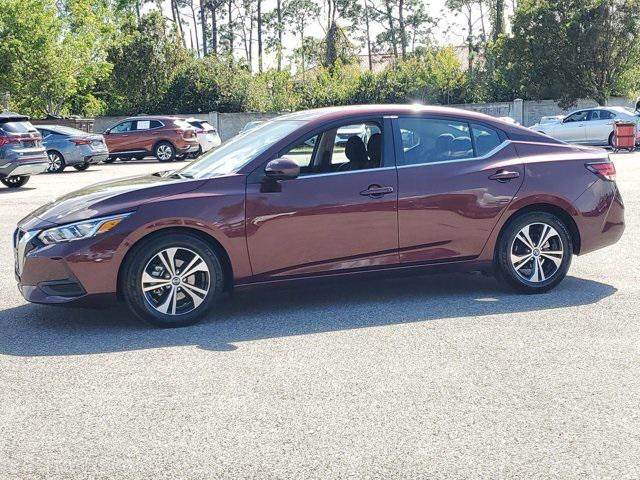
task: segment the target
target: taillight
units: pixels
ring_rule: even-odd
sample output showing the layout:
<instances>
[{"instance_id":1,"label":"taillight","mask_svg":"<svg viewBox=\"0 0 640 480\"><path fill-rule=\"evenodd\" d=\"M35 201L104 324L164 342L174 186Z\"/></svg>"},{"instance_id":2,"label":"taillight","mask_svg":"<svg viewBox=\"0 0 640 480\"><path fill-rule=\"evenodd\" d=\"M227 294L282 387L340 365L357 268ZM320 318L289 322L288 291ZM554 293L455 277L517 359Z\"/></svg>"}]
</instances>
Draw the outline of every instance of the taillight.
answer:
<instances>
[{"instance_id":1,"label":"taillight","mask_svg":"<svg viewBox=\"0 0 640 480\"><path fill-rule=\"evenodd\" d=\"M201 133L205 133L205 130L203 129L196 129L196 133L203 134Z\"/></svg>"},{"instance_id":2,"label":"taillight","mask_svg":"<svg viewBox=\"0 0 640 480\"><path fill-rule=\"evenodd\" d=\"M19 136L0 136L0 146L2 146L13 143L21 143L21 137Z\"/></svg>"},{"instance_id":3,"label":"taillight","mask_svg":"<svg viewBox=\"0 0 640 480\"><path fill-rule=\"evenodd\" d=\"M604 179L611 181L615 181L616 175L616 171L615 166L613 162L609 161L610 162L599 162L589 163L585 165L587 169Z\"/></svg>"},{"instance_id":4,"label":"taillight","mask_svg":"<svg viewBox=\"0 0 640 480\"><path fill-rule=\"evenodd\" d=\"M77 138L79 139L70 139L70 141L77 145L88 145L92 143L93 142L89 139Z\"/></svg>"}]
</instances>

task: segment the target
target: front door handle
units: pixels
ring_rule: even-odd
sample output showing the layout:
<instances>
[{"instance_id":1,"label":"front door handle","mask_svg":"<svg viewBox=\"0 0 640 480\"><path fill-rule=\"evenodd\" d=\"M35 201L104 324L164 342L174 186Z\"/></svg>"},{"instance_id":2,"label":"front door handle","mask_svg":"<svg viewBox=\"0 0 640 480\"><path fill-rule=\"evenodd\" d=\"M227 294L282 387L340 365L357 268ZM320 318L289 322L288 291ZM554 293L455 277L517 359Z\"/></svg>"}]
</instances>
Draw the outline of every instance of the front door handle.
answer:
<instances>
[{"instance_id":1,"label":"front door handle","mask_svg":"<svg viewBox=\"0 0 640 480\"><path fill-rule=\"evenodd\" d=\"M489 177L489 179L501 182L506 182L511 180L520 176L519 172L516 171L500 170Z\"/></svg>"},{"instance_id":2,"label":"front door handle","mask_svg":"<svg viewBox=\"0 0 640 480\"><path fill-rule=\"evenodd\" d=\"M383 187L379 185L370 185L367 189L360 192L360 195L369 197L374 198L380 198L385 195L393 193L394 191L393 187Z\"/></svg>"}]
</instances>

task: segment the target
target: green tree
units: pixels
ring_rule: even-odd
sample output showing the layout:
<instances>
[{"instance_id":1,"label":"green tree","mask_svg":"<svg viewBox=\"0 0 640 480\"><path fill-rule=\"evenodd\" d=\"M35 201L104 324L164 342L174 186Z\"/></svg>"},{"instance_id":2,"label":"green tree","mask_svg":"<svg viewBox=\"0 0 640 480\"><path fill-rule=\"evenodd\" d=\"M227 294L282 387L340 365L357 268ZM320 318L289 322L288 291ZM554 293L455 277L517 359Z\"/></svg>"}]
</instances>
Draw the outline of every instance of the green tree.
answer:
<instances>
[{"instance_id":1,"label":"green tree","mask_svg":"<svg viewBox=\"0 0 640 480\"><path fill-rule=\"evenodd\" d=\"M130 25L126 30L122 43L115 45L109 50L108 61L113 64L113 73L104 86L104 97L110 114L154 113L160 112L161 102L178 68L186 64L192 56L184 47L174 27L168 25L159 11L153 11L142 17L139 26Z\"/></svg>"},{"instance_id":2,"label":"green tree","mask_svg":"<svg viewBox=\"0 0 640 480\"><path fill-rule=\"evenodd\" d=\"M69 0L56 3L52 0L5 0L0 11L0 91L10 91L14 109L36 116L47 114L83 113L87 114L98 113L103 106L93 93L97 82L109 75L110 66L106 59L106 51L113 34L112 13L109 4L87 0Z\"/></svg>"}]
</instances>

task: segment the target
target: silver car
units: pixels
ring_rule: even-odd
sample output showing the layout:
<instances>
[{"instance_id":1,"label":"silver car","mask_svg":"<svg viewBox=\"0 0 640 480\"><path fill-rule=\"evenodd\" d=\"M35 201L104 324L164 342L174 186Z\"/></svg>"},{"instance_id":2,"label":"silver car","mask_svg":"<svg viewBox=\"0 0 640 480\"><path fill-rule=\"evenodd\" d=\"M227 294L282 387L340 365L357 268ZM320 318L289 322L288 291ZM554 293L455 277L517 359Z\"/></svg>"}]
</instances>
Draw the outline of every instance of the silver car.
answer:
<instances>
[{"instance_id":1,"label":"silver car","mask_svg":"<svg viewBox=\"0 0 640 480\"><path fill-rule=\"evenodd\" d=\"M40 134L29 121L29 117L11 112L0 113L0 182L10 188L18 188L27 183L31 175L42 173L47 169L47 157L42 144L42 139Z\"/></svg>"},{"instance_id":2,"label":"silver car","mask_svg":"<svg viewBox=\"0 0 640 480\"><path fill-rule=\"evenodd\" d=\"M640 114L624 107L597 107L575 111L566 116L547 123L541 122L530 127L534 130L548 135L556 139L572 143L601 146L612 146L613 142L614 122L619 121L628 121L633 122L640 127Z\"/></svg>"},{"instance_id":3,"label":"silver car","mask_svg":"<svg viewBox=\"0 0 640 480\"><path fill-rule=\"evenodd\" d=\"M103 136L99 134L91 134L71 127L51 125L36 125L42 135L44 145L48 154L49 162L48 173L60 173L69 165L79 171L85 170L92 164L98 163L108 158L109 152Z\"/></svg>"}]
</instances>

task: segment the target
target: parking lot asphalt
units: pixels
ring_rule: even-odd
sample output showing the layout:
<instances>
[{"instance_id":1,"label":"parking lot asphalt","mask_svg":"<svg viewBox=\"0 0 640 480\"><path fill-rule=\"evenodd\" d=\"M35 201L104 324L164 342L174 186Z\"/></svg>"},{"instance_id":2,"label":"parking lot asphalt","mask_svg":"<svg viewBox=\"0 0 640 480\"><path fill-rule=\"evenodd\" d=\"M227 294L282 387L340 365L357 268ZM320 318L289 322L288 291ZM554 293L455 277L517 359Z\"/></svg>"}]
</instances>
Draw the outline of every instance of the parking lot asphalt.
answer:
<instances>
[{"instance_id":1,"label":"parking lot asphalt","mask_svg":"<svg viewBox=\"0 0 640 480\"><path fill-rule=\"evenodd\" d=\"M0 475L0 479L139 478L203 479L208 478L640 478L640 154L615 156L621 190L626 206L627 231L619 244L583 257L575 257L569 276L556 290L544 295L526 296L505 292L492 279L477 275L450 275L361 282L239 293L199 325L177 330L157 330L141 324L121 307L96 311L27 305L14 284L11 234L17 221L36 207L64 193L106 179L162 170L168 166L149 161L95 166L88 171L36 176L20 191L0 190Z\"/></svg>"}]
</instances>

